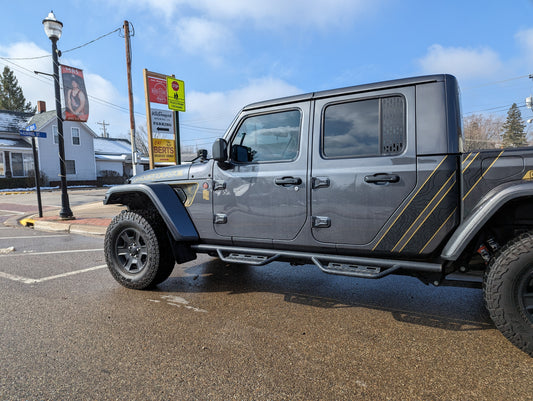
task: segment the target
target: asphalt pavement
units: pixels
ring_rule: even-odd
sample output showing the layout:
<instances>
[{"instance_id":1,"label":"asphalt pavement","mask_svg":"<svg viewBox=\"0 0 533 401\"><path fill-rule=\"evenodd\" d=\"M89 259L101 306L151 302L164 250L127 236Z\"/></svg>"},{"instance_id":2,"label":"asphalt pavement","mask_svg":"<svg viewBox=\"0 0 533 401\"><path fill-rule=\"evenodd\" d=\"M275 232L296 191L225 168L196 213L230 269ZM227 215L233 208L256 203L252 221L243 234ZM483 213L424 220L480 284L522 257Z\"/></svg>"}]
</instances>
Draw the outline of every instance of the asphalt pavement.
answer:
<instances>
[{"instance_id":1,"label":"asphalt pavement","mask_svg":"<svg viewBox=\"0 0 533 401\"><path fill-rule=\"evenodd\" d=\"M73 214L73 219L62 219L59 215L60 208L46 208L43 212L43 217L39 217L39 214L33 213L26 215L18 215L7 219L3 225L14 227L20 225L33 228L40 231L50 231L65 232L86 235L105 235L106 230L113 217L119 214L125 207L121 205L104 205L102 201L91 202L71 207Z\"/></svg>"}]
</instances>

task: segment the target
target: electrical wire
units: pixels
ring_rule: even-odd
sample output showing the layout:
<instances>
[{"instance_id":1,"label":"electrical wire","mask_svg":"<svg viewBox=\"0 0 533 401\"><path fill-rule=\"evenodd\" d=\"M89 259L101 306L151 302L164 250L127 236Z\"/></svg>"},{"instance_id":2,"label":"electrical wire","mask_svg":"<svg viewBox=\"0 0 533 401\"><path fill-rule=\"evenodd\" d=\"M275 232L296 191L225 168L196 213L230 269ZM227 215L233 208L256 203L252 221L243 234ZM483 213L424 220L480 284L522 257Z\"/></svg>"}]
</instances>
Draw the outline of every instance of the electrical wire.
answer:
<instances>
[{"instance_id":1,"label":"electrical wire","mask_svg":"<svg viewBox=\"0 0 533 401\"><path fill-rule=\"evenodd\" d=\"M70 49L61 52L64 53L62 54L67 53L82 48L99 40L104 38L116 32L121 30L121 28L118 28L110 32L88 42ZM34 60L46 58L52 56L52 54L48 54L46 55L33 57L19 58L0 57L1 60L9 61L16 60L14 61Z\"/></svg>"}]
</instances>

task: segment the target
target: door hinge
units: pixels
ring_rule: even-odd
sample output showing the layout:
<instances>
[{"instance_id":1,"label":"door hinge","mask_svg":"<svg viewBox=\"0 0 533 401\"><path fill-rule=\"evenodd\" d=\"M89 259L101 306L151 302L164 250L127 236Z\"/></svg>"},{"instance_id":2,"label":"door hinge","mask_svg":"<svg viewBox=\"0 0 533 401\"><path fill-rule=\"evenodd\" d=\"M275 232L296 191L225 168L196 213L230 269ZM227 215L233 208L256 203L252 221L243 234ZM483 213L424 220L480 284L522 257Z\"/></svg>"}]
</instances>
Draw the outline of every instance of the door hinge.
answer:
<instances>
[{"instance_id":1,"label":"door hinge","mask_svg":"<svg viewBox=\"0 0 533 401\"><path fill-rule=\"evenodd\" d=\"M313 227L316 228L327 228L331 227L331 220L329 217L321 216L313 216Z\"/></svg>"}]
</instances>

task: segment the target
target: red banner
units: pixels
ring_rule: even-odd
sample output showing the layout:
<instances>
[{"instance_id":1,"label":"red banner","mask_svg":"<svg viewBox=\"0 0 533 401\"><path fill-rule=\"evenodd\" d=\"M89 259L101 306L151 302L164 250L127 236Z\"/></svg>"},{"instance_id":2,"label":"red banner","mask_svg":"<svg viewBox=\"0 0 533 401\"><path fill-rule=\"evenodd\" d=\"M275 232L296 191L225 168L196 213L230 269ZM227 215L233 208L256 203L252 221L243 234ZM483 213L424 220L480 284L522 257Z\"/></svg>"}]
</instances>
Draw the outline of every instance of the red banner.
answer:
<instances>
[{"instance_id":1,"label":"red banner","mask_svg":"<svg viewBox=\"0 0 533 401\"><path fill-rule=\"evenodd\" d=\"M64 65L61 65L61 69L64 95L66 109L65 114L65 120L86 122L88 119L89 111L89 107L86 89L82 70Z\"/></svg>"},{"instance_id":2,"label":"red banner","mask_svg":"<svg viewBox=\"0 0 533 401\"><path fill-rule=\"evenodd\" d=\"M154 103L167 104L167 83L165 79L158 78L149 76L148 78L149 94L149 101Z\"/></svg>"}]
</instances>

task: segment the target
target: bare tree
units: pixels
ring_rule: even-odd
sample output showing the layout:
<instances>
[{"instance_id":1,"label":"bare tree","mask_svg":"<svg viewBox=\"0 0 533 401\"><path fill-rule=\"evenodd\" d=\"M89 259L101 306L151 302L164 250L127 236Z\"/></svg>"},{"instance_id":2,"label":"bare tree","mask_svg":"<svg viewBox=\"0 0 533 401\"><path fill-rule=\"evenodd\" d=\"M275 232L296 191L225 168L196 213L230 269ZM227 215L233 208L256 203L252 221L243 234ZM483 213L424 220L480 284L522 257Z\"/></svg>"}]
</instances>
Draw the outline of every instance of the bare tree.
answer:
<instances>
[{"instance_id":1,"label":"bare tree","mask_svg":"<svg viewBox=\"0 0 533 401\"><path fill-rule=\"evenodd\" d=\"M501 147L501 134L503 129L504 121L503 117L492 115L472 114L463 119L465 142L464 150L469 151L477 149L492 149Z\"/></svg>"},{"instance_id":2,"label":"bare tree","mask_svg":"<svg viewBox=\"0 0 533 401\"><path fill-rule=\"evenodd\" d=\"M144 155L148 155L149 154L148 147L148 139L147 130L145 125L138 125L136 126L135 135L135 146L138 152L139 152Z\"/></svg>"}]
</instances>

